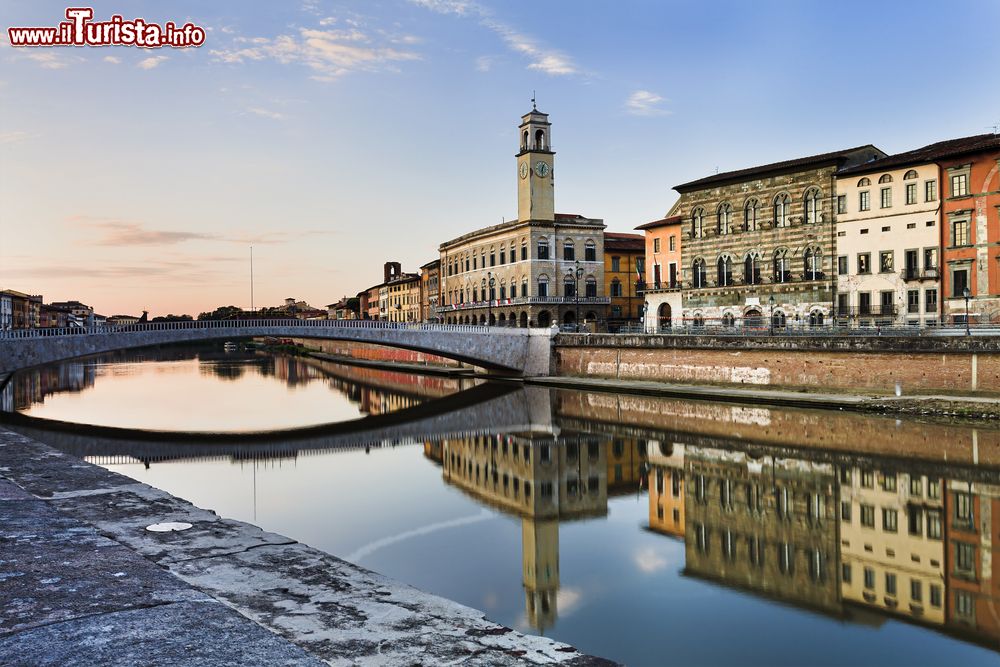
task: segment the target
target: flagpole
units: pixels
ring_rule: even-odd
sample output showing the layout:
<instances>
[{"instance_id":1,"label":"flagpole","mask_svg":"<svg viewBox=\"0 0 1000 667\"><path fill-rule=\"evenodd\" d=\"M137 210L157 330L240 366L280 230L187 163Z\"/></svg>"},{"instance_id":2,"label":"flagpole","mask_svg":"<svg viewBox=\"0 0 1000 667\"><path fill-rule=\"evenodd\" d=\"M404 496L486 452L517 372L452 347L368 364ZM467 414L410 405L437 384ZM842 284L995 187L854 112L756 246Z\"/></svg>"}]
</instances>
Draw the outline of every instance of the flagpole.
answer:
<instances>
[{"instance_id":1,"label":"flagpole","mask_svg":"<svg viewBox=\"0 0 1000 667\"><path fill-rule=\"evenodd\" d=\"M253 263L253 247L251 244L250 249L250 281L251 303L251 310L253 314L255 314L254 293L254 286Z\"/></svg>"}]
</instances>

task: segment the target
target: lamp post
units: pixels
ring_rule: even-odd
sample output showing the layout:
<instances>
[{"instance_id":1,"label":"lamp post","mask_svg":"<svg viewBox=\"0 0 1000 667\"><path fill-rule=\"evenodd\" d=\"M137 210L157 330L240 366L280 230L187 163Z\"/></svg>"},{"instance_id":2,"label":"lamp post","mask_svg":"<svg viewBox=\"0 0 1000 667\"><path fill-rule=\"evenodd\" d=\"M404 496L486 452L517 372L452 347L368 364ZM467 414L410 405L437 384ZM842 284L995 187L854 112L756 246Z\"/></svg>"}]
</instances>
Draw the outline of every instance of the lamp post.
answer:
<instances>
[{"instance_id":1,"label":"lamp post","mask_svg":"<svg viewBox=\"0 0 1000 667\"><path fill-rule=\"evenodd\" d=\"M648 333L647 329L645 319L648 313L649 305L648 301L644 301L642 308L641 325L644 333Z\"/></svg>"},{"instance_id":2,"label":"lamp post","mask_svg":"<svg viewBox=\"0 0 1000 667\"><path fill-rule=\"evenodd\" d=\"M579 261L575 261L575 269L570 273L574 279L575 316L576 328L578 333L580 328L579 322L580 318L579 309L579 281L585 271L579 266Z\"/></svg>"},{"instance_id":3,"label":"lamp post","mask_svg":"<svg viewBox=\"0 0 1000 667\"><path fill-rule=\"evenodd\" d=\"M969 336L971 335L969 319L970 308L969 307L969 301L971 294L970 290L966 287L963 291L963 295L965 300L965 315L966 335Z\"/></svg>"},{"instance_id":4,"label":"lamp post","mask_svg":"<svg viewBox=\"0 0 1000 667\"><path fill-rule=\"evenodd\" d=\"M774 337L774 317L773 315L774 311L775 299L773 293L769 298L768 302L770 307L770 336Z\"/></svg>"},{"instance_id":5,"label":"lamp post","mask_svg":"<svg viewBox=\"0 0 1000 667\"><path fill-rule=\"evenodd\" d=\"M488 279L484 277L481 283L483 294L487 301L488 309L487 325L492 325L492 300L494 288L496 281L491 272L488 272ZM487 286L489 290L487 293Z\"/></svg>"}]
</instances>

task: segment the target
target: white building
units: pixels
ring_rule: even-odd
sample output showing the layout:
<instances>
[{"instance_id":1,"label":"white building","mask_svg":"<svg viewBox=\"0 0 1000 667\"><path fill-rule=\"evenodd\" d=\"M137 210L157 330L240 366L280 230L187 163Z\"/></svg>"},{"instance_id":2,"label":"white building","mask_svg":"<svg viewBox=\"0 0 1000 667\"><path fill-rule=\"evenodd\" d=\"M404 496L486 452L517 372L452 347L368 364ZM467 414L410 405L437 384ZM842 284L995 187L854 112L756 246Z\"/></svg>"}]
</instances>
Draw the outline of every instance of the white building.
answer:
<instances>
[{"instance_id":1,"label":"white building","mask_svg":"<svg viewBox=\"0 0 1000 667\"><path fill-rule=\"evenodd\" d=\"M939 322L941 298L938 166L927 159L922 149L888 157L838 172L836 179L837 287L836 317L839 323L858 326L935 324Z\"/></svg>"}]
</instances>

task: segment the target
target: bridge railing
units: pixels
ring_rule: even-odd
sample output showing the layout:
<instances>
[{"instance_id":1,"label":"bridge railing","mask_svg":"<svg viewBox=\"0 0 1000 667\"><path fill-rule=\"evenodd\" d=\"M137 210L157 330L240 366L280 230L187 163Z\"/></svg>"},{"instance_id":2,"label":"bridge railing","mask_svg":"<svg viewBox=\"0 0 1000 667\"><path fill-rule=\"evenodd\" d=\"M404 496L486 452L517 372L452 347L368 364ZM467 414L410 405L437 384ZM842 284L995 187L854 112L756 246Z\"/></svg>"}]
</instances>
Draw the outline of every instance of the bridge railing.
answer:
<instances>
[{"instance_id":1,"label":"bridge railing","mask_svg":"<svg viewBox=\"0 0 1000 667\"><path fill-rule=\"evenodd\" d=\"M254 329L328 329L332 328L469 333L509 333L523 330L494 326L455 324L405 323L370 320L309 320L268 318L264 319L232 320L200 320L75 327L0 330L0 339L18 339L83 335L178 330L233 329L235 335L247 335L239 330ZM265 331L254 335L266 335Z\"/></svg>"}]
</instances>

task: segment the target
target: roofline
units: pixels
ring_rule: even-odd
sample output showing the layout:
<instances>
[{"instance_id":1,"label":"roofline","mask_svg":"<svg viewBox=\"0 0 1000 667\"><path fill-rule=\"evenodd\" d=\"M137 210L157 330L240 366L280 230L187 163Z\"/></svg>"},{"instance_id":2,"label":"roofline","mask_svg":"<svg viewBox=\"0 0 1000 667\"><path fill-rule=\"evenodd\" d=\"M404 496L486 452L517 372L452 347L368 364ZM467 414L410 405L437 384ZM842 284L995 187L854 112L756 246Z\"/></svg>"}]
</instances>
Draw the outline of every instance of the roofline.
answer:
<instances>
[{"instance_id":1,"label":"roofline","mask_svg":"<svg viewBox=\"0 0 1000 667\"><path fill-rule=\"evenodd\" d=\"M672 216L649 222L636 227L635 230L646 230L658 227L683 223L683 216Z\"/></svg>"}]
</instances>

